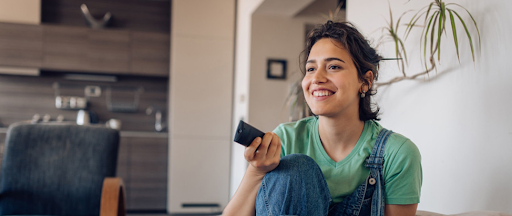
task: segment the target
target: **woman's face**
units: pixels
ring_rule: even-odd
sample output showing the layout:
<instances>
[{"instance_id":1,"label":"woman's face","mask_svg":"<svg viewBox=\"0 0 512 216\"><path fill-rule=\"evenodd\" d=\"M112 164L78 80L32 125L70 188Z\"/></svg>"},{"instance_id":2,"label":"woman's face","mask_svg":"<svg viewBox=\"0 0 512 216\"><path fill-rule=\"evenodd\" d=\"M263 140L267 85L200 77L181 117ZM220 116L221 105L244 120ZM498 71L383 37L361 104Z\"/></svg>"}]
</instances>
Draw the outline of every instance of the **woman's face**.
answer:
<instances>
[{"instance_id":1,"label":"woman's face","mask_svg":"<svg viewBox=\"0 0 512 216\"><path fill-rule=\"evenodd\" d=\"M359 112L358 110L360 93L359 93L362 83L358 78L357 70L349 53L343 46L334 40L327 38L323 38L316 42L311 49L306 65L306 73L302 82L302 87L304 92L305 98L313 113L320 116L336 117L342 115L356 115L358 118Z\"/></svg>"}]
</instances>

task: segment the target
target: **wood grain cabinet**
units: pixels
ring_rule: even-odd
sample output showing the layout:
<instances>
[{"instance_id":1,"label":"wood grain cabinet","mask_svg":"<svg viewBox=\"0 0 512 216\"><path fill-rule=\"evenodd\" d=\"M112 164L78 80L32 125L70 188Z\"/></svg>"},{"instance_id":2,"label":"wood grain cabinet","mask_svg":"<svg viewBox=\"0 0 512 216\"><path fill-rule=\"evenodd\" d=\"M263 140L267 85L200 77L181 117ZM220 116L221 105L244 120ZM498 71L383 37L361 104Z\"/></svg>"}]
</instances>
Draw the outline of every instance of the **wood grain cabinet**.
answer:
<instances>
[{"instance_id":1,"label":"wood grain cabinet","mask_svg":"<svg viewBox=\"0 0 512 216\"><path fill-rule=\"evenodd\" d=\"M144 32L106 29L98 30L85 27L50 25L32 25L0 23L0 66L10 66L31 67L57 71L114 74L124 74L165 77L169 76L170 48L170 38L169 34L153 32Z\"/></svg>"},{"instance_id":2,"label":"wood grain cabinet","mask_svg":"<svg viewBox=\"0 0 512 216\"><path fill-rule=\"evenodd\" d=\"M168 160L167 138L149 138L127 137L122 137L119 153L117 175L123 178L126 188L126 200L127 210L146 211L161 211L166 209L167 195L167 168Z\"/></svg>"},{"instance_id":3,"label":"wood grain cabinet","mask_svg":"<svg viewBox=\"0 0 512 216\"><path fill-rule=\"evenodd\" d=\"M43 42L45 45L43 51L43 68L58 70L65 70L86 71L90 70L88 59L88 49L89 45L88 38L88 29L84 28L76 27L52 26L44 26L44 31Z\"/></svg>"},{"instance_id":4,"label":"wood grain cabinet","mask_svg":"<svg viewBox=\"0 0 512 216\"><path fill-rule=\"evenodd\" d=\"M43 44L42 40L43 30L41 26L37 25L16 24L8 23L0 23L0 66L13 66L39 68L42 64L42 56Z\"/></svg>"},{"instance_id":5,"label":"wood grain cabinet","mask_svg":"<svg viewBox=\"0 0 512 216\"><path fill-rule=\"evenodd\" d=\"M130 56L130 31L106 30L98 30L90 29L88 32L88 39L87 60L90 65L90 71L100 71L108 73L125 73L129 72Z\"/></svg>"},{"instance_id":6,"label":"wood grain cabinet","mask_svg":"<svg viewBox=\"0 0 512 216\"><path fill-rule=\"evenodd\" d=\"M168 76L170 67L169 63L170 57L170 40L169 35L160 33L138 32L132 32L131 37L131 51L130 72L137 74L137 73L141 73L149 75L164 76Z\"/></svg>"}]
</instances>

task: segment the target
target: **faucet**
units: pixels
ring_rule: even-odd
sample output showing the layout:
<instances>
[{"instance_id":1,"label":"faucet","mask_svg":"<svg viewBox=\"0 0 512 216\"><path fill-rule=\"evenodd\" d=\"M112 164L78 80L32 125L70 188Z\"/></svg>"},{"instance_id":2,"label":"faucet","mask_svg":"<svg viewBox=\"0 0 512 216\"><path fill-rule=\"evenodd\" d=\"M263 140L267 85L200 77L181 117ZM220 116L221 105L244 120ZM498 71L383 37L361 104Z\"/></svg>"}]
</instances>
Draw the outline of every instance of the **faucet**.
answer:
<instances>
[{"instance_id":1,"label":"faucet","mask_svg":"<svg viewBox=\"0 0 512 216\"><path fill-rule=\"evenodd\" d=\"M158 106L149 106L146 110L146 114L149 115L151 115L154 111L155 115L155 130L159 132L161 132L164 128L165 127L163 122L162 119L162 112Z\"/></svg>"}]
</instances>

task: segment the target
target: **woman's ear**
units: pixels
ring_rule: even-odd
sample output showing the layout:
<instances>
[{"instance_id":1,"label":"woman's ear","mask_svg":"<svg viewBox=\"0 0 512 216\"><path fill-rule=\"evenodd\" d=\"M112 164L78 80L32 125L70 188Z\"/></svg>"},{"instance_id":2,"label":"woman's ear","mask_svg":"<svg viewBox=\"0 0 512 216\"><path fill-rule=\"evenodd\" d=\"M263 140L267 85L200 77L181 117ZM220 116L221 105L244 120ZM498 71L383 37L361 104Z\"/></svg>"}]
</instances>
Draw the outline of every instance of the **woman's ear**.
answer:
<instances>
[{"instance_id":1,"label":"woman's ear","mask_svg":"<svg viewBox=\"0 0 512 216\"><path fill-rule=\"evenodd\" d=\"M367 91L371 88L373 83L374 77L373 72L370 70L369 70L365 73L364 78L367 82L368 83L368 87Z\"/></svg>"}]
</instances>

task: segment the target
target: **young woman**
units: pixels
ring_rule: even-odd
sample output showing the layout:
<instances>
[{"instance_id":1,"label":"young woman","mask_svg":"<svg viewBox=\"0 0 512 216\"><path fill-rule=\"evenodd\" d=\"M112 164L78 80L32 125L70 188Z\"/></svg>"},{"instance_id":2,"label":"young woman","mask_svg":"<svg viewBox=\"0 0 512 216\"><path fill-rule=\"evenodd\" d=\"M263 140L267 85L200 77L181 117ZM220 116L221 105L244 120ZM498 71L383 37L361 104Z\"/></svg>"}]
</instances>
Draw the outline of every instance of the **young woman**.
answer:
<instances>
[{"instance_id":1,"label":"young woman","mask_svg":"<svg viewBox=\"0 0 512 216\"><path fill-rule=\"evenodd\" d=\"M272 132L266 133L263 139L257 138L245 150L244 156L250 164L238 189L224 211L224 215L303 215L307 216L346 215L361 215L414 216L419 202L422 180L421 157L417 147L407 138L384 128L376 122L378 110L371 107L372 85L378 76L378 65L381 58L362 35L350 24L329 21L310 32L304 52L305 74L302 83L305 99L315 116L303 119L296 122L281 124Z\"/></svg>"}]
</instances>

